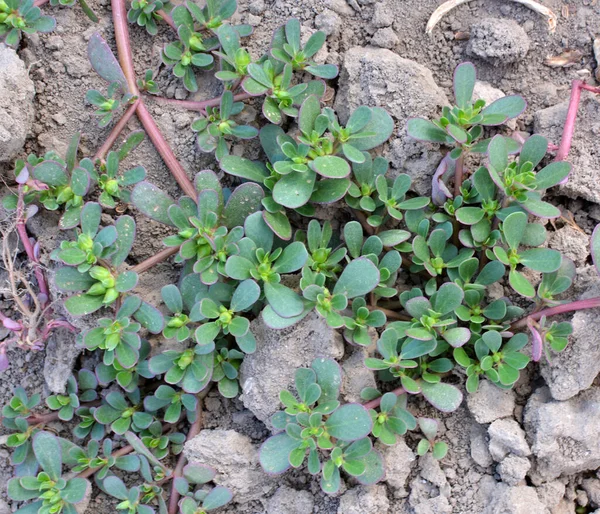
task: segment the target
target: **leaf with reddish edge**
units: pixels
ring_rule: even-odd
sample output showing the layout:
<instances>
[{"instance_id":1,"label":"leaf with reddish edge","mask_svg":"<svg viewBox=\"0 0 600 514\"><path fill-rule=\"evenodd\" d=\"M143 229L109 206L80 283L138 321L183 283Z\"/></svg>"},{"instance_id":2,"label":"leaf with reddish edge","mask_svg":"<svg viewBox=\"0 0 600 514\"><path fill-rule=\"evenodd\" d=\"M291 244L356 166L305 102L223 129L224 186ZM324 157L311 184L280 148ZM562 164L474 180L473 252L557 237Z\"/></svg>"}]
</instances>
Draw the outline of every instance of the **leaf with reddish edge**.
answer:
<instances>
[{"instance_id":1,"label":"leaf with reddish edge","mask_svg":"<svg viewBox=\"0 0 600 514\"><path fill-rule=\"evenodd\" d=\"M133 317L145 328L151 333L156 334L162 332L164 325L164 319L160 311L143 300L139 308L135 313Z\"/></svg>"},{"instance_id":2,"label":"leaf with reddish edge","mask_svg":"<svg viewBox=\"0 0 600 514\"><path fill-rule=\"evenodd\" d=\"M125 215L118 218L115 225L118 236L115 244L116 244L117 249L115 253L111 255L111 261L114 267L120 266L125 260L129 254L135 240L136 232L136 227L135 222L131 216Z\"/></svg>"},{"instance_id":3,"label":"leaf with reddish edge","mask_svg":"<svg viewBox=\"0 0 600 514\"><path fill-rule=\"evenodd\" d=\"M455 387L453 385L441 382L433 384L424 381L420 381L420 385L422 390L422 394L429 403L442 412L453 412L459 407L463 399L462 393Z\"/></svg>"},{"instance_id":4,"label":"leaf with reddish edge","mask_svg":"<svg viewBox=\"0 0 600 514\"><path fill-rule=\"evenodd\" d=\"M322 179L315 183L314 189L309 201L318 204L331 204L343 198L350 187L350 179L346 178L340 179Z\"/></svg>"},{"instance_id":5,"label":"leaf with reddish edge","mask_svg":"<svg viewBox=\"0 0 600 514\"><path fill-rule=\"evenodd\" d=\"M385 478L385 465L381 455L377 450L372 450L369 454L362 459L362 460L366 467L365 472L356 478L359 483L366 486L374 485Z\"/></svg>"},{"instance_id":6,"label":"leaf with reddish edge","mask_svg":"<svg viewBox=\"0 0 600 514\"><path fill-rule=\"evenodd\" d=\"M252 183L244 183L236 188L231 194L224 209L223 214L226 226L231 229L236 226L243 226L245 219L251 214L255 212L260 211L262 206L261 202L264 197L264 191L258 184Z\"/></svg>"},{"instance_id":7,"label":"leaf with reddish edge","mask_svg":"<svg viewBox=\"0 0 600 514\"><path fill-rule=\"evenodd\" d=\"M291 239L292 233L292 229L289 220L284 212L282 211L275 213L270 213L267 211L262 211L262 216L265 222L274 233L282 240L287 241Z\"/></svg>"},{"instance_id":8,"label":"leaf with reddish edge","mask_svg":"<svg viewBox=\"0 0 600 514\"><path fill-rule=\"evenodd\" d=\"M313 310L314 304L305 301L305 306L303 311L300 315L288 318L284 318L275 313L275 311L268 305L262 310L262 317L265 324L270 328L276 330L281 330L294 325L303 319Z\"/></svg>"},{"instance_id":9,"label":"leaf with reddish edge","mask_svg":"<svg viewBox=\"0 0 600 514\"><path fill-rule=\"evenodd\" d=\"M453 197L443 178L448 177L454 173L456 162L456 160L451 158L451 154L449 151L441 161L432 179L432 192L431 196L434 204L440 206L444 204L447 199Z\"/></svg>"},{"instance_id":10,"label":"leaf with reddish edge","mask_svg":"<svg viewBox=\"0 0 600 514\"><path fill-rule=\"evenodd\" d=\"M510 119L515 118L521 114L526 109L527 105L526 101L519 95L512 95L508 96L505 96L495 101L481 111L482 116L499 115L504 116L504 121L495 120L495 119L490 122L482 122L481 125L492 126L501 125Z\"/></svg>"},{"instance_id":11,"label":"leaf with reddish edge","mask_svg":"<svg viewBox=\"0 0 600 514\"><path fill-rule=\"evenodd\" d=\"M460 109L464 109L468 107L471 101L476 80L476 71L474 65L470 62L465 62L458 65L454 71L453 86L455 100L457 105Z\"/></svg>"},{"instance_id":12,"label":"leaf with reddish edge","mask_svg":"<svg viewBox=\"0 0 600 514\"><path fill-rule=\"evenodd\" d=\"M269 438L264 442L259 451L259 461L264 471L270 474L281 474L291 467L289 460L289 454L301 444L301 441L291 438L285 431Z\"/></svg>"},{"instance_id":13,"label":"leaf with reddish edge","mask_svg":"<svg viewBox=\"0 0 600 514\"><path fill-rule=\"evenodd\" d=\"M104 39L98 33L94 33L90 38L88 45L88 57L91 64L95 71L104 79L110 83L118 82L122 87L123 91L128 91L126 79L122 69L118 61L110 48Z\"/></svg>"},{"instance_id":14,"label":"leaf with reddish edge","mask_svg":"<svg viewBox=\"0 0 600 514\"><path fill-rule=\"evenodd\" d=\"M168 194L149 182L144 181L137 184L134 188L131 194L131 202L144 214L150 218L170 226L174 226L168 215L168 207L176 203Z\"/></svg>"},{"instance_id":15,"label":"leaf with reddish edge","mask_svg":"<svg viewBox=\"0 0 600 514\"><path fill-rule=\"evenodd\" d=\"M534 325L534 321L530 318L527 318L527 325L532 335L532 361L537 362L541 359L543 347L543 341L541 335Z\"/></svg>"}]
</instances>

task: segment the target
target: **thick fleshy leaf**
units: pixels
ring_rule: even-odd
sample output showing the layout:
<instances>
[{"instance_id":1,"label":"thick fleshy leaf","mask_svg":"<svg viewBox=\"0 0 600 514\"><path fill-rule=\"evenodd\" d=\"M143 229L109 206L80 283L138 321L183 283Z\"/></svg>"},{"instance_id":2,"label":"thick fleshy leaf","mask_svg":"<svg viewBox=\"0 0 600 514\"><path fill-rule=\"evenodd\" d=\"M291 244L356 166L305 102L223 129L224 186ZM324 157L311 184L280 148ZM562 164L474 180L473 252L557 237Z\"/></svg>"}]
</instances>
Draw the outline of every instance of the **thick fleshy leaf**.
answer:
<instances>
[{"instance_id":1,"label":"thick fleshy leaf","mask_svg":"<svg viewBox=\"0 0 600 514\"><path fill-rule=\"evenodd\" d=\"M456 348L462 346L468 342L470 338L471 334L470 330L465 327L459 327L455 328L451 328L445 331L442 336L450 345Z\"/></svg>"},{"instance_id":2,"label":"thick fleshy leaf","mask_svg":"<svg viewBox=\"0 0 600 514\"><path fill-rule=\"evenodd\" d=\"M266 211L262 211L262 215L265 222L277 237L285 241L291 240L292 235L292 227L284 211L273 213Z\"/></svg>"},{"instance_id":3,"label":"thick fleshy leaf","mask_svg":"<svg viewBox=\"0 0 600 514\"><path fill-rule=\"evenodd\" d=\"M166 193L152 184L144 181L137 184L134 188L131 194L131 201L141 212L152 219L170 226L174 226L168 215L168 210L170 206L175 204L175 201Z\"/></svg>"},{"instance_id":4,"label":"thick fleshy leaf","mask_svg":"<svg viewBox=\"0 0 600 514\"><path fill-rule=\"evenodd\" d=\"M65 300L65 308L74 316L80 316L87 315L94 312L103 306L103 295L94 296L83 294L79 295L71 296Z\"/></svg>"},{"instance_id":5,"label":"thick fleshy leaf","mask_svg":"<svg viewBox=\"0 0 600 514\"><path fill-rule=\"evenodd\" d=\"M469 62L465 62L458 65L455 70L453 83L454 87L454 94L457 106L461 109L465 109L470 104L472 97L476 79L476 71L474 65Z\"/></svg>"},{"instance_id":6,"label":"thick fleshy leaf","mask_svg":"<svg viewBox=\"0 0 600 514\"><path fill-rule=\"evenodd\" d=\"M446 314L452 312L459 306L460 306L464 297L464 293L460 287L457 284L449 282L442 285L436 293L432 301L433 310L442 314Z\"/></svg>"},{"instance_id":7,"label":"thick fleshy leaf","mask_svg":"<svg viewBox=\"0 0 600 514\"><path fill-rule=\"evenodd\" d=\"M514 290L518 293L528 298L533 298L535 295L535 290L531 283L527 279L524 275L514 269L509 272L509 283Z\"/></svg>"},{"instance_id":8,"label":"thick fleshy leaf","mask_svg":"<svg viewBox=\"0 0 600 514\"><path fill-rule=\"evenodd\" d=\"M303 102L299 112L298 123L300 129L305 135L310 135L314 127L315 120L321 113L321 108L319 99L315 95L310 95Z\"/></svg>"},{"instance_id":9,"label":"thick fleshy leaf","mask_svg":"<svg viewBox=\"0 0 600 514\"><path fill-rule=\"evenodd\" d=\"M81 291L87 289L93 285L96 281L87 273L81 273L75 268L65 266L58 269L55 275L55 282L58 288L64 291Z\"/></svg>"},{"instance_id":10,"label":"thick fleshy leaf","mask_svg":"<svg viewBox=\"0 0 600 514\"><path fill-rule=\"evenodd\" d=\"M570 163L562 161L558 162L554 162L545 167L536 174L536 190L544 190L559 184L565 179L567 178L571 171L572 167Z\"/></svg>"},{"instance_id":11,"label":"thick fleshy leaf","mask_svg":"<svg viewBox=\"0 0 600 514\"><path fill-rule=\"evenodd\" d=\"M372 421L367 409L360 405L356 404L346 404L339 408L330 415L325 424L328 432L331 436L343 441L354 441L365 437L370 433L372 426Z\"/></svg>"},{"instance_id":12,"label":"thick fleshy leaf","mask_svg":"<svg viewBox=\"0 0 600 514\"><path fill-rule=\"evenodd\" d=\"M481 113L484 117L494 115L503 115L506 120L496 123L492 123L492 125L500 124L507 120L519 116L525 109L527 105L525 101L521 96L515 95L501 97L489 105L482 110Z\"/></svg>"},{"instance_id":13,"label":"thick fleshy leaf","mask_svg":"<svg viewBox=\"0 0 600 514\"><path fill-rule=\"evenodd\" d=\"M347 265L338 280L334 288L334 294L345 294L349 299L365 295L374 289L380 281L380 275L379 271L373 262L365 257L361 257L353 260Z\"/></svg>"},{"instance_id":14,"label":"thick fleshy leaf","mask_svg":"<svg viewBox=\"0 0 600 514\"><path fill-rule=\"evenodd\" d=\"M303 243L296 241L285 247L282 253L273 266L273 271L280 273L291 273L299 270L305 264L308 257L308 253Z\"/></svg>"},{"instance_id":15,"label":"thick fleshy leaf","mask_svg":"<svg viewBox=\"0 0 600 514\"><path fill-rule=\"evenodd\" d=\"M558 208L551 204L543 201L539 199L539 193L533 192L528 192L526 201L521 203L521 206L530 213L540 218L547 219L553 219L561 216L561 212Z\"/></svg>"},{"instance_id":16,"label":"thick fleshy leaf","mask_svg":"<svg viewBox=\"0 0 600 514\"><path fill-rule=\"evenodd\" d=\"M58 187L67 185L70 182L65 168L57 162L49 160L46 160L36 166L33 170L33 176L37 179L51 187Z\"/></svg>"},{"instance_id":17,"label":"thick fleshy leaf","mask_svg":"<svg viewBox=\"0 0 600 514\"><path fill-rule=\"evenodd\" d=\"M422 394L429 403L442 412L451 412L458 409L463 400L463 396L459 389L452 385L444 383L444 382L432 383L421 381L420 385L421 385Z\"/></svg>"},{"instance_id":18,"label":"thick fleshy leaf","mask_svg":"<svg viewBox=\"0 0 600 514\"><path fill-rule=\"evenodd\" d=\"M274 311L275 313L284 318L292 318L301 315L304 309L304 303L301 297L295 292L282 284L276 283L267 283L264 284L264 293L269 305Z\"/></svg>"},{"instance_id":19,"label":"thick fleshy leaf","mask_svg":"<svg viewBox=\"0 0 600 514\"><path fill-rule=\"evenodd\" d=\"M269 175L265 167L262 163L251 161L247 159L231 155L227 156L224 156L219 163L222 170L232 175L262 184L265 178L267 178Z\"/></svg>"},{"instance_id":20,"label":"thick fleshy leaf","mask_svg":"<svg viewBox=\"0 0 600 514\"><path fill-rule=\"evenodd\" d=\"M219 508L225 505L230 502L233 496L230 490L225 487L221 486L217 486L212 489L208 494L202 503L202 508L206 510L211 510Z\"/></svg>"},{"instance_id":21,"label":"thick fleshy leaf","mask_svg":"<svg viewBox=\"0 0 600 514\"><path fill-rule=\"evenodd\" d=\"M315 171L308 170L302 173L294 172L283 176L275 185L273 189L273 199L279 204L292 209L301 207L307 203L312 195L316 177Z\"/></svg>"},{"instance_id":22,"label":"thick fleshy leaf","mask_svg":"<svg viewBox=\"0 0 600 514\"><path fill-rule=\"evenodd\" d=\"M310 164L311 168L320 175L327 178L339 179L347 177L350 173L350 166L347 161L338 156L328 156L317 157Z\"/></svg>"},{"instance_id":23,"label":"thick fleshy leaf","mask_svg":"<svg viewBox=\"0 0 600 514\"><path fill-rule=\"evenodd\" d=\"M134 243L136 234L136 227L134 219L130 215L119 216L115 224L115 226L117 231L116 250L110 257L113 266L118 267L125 261L129 254Z\"/></svg>"},{"instance_id":24,"label":"thick fleshy leaf","mask_svg":"<svg viewBox=\"0 0 600 514\"><path fill-rule=\"evenodd\" d=\"M138 322L152 334L158 334L164 329L164 319L161 313L158 309L146 302L142 301L139 309L135 312L134 317Z\"/></svg>"},{"instance_id":25,"label":"thick fleshy leaf","mask_svg":"<svg viewBox=\"0 0 600 514\"><path fill-rule=\"evenodd\" d=\"M261 314L264 322L269 327L275 330L281 330L294 325L306 317L313 309L313 304L305 305L304 310L300 315L288 318L281 317L268 305L264 308Z\"/></svg>"},{"instance_id":26,"label":"thick fleshy leaf","mask_svg":"<svg viewBox=\"0 0 600 514\"><path fill-rule=\"evenodd\" d=\"M56 481L61 477L62 471L61 447L58 439L53 433L43 431L37 433L33 438L33 451L38 462L43 470L49 475L52 480Z\"/></svg>"},{"instance_id":27,"label":"thick fleshy leaf","mask_svg":"<svg viewBox=\"0 0 600 514\"><path fill-rule=\"evenodd\" d=\"M264 191L259 185L252 183L247 183L241 185L234 190L228 200L223 213L226 226L230 229L237 226L243 226L245 219L251 214L261 210L261 202L264 197Z\"/></svg>"},{"instance_id":28,"label":"thick fleshy leaf","mask_svg":"<svg viewBox=\"0 0 600 514\"><path fill-rule=\"evenodd\" d=\"M395 128L393 120L386 110L380 107L371 107L371 117L368 124L362 129L360 133L374 133L374 135L352 139L352 146L363 151L370 150L379 146L388 140Z\"/></svg>"},{"instance_id":29,"label":"thick fleshy leaf","mask_svg":"<svg viewBox=\"0 0 600 514\"><path fill-rule=\"evenodd\" d=\"M523 251L519 254L521 263L531 269L545 273L550 273L559 269L562 261L561 253L555 250L544 248L534 248Z\"/></svg>"},{"instance_id":30,"label":"thick fleshy leaf","mask_svg":"<svg viewBox=\"0 0 600 514\"><path fill-rule=\"evenodd\" d=\"M502 226L504 236L509 247L514 250L517 250L522 239L527 225L527 215L521 212L514 212L505 219Z\"/></svg>"},{"instance_id":31,"label":"thick fleshy leaf","mask_svg":"<svg viewBox=\"0 0 600 514\"><path fill-rule=\"evenodd\" d=\"M488 155L491 165L495 170L497 172L503 172L508 165L508 153L504 136L498 135L493 138L488 147Z\"/></svg>"},{"instance_id":32,"label":"thick fleshy leaf","mask_svg":"<svg viewBox=\"0 0 600 514\"><path fill-rule=\"evenodd\" d=\"M254 280L245 280L239 284L232 296L230 307L234 312L240 312L245 310L252 306L257 301L260 296L260 288Z\"/></svg>"},{"instance_id":33,"label":"thick fleshy leaf","mask_svg":"<svg viewBox=\"0 0 600 514\"><path fill-rule=\"evenodd\" d=\"M519 157L519 164L521 165L526 162L531 162L534 168L538 165L546 154L548 146L548 140L542 136L534 134L525 141L521 150Z\"/></svg>"},{"instance_id":34,"label":"thick fleshy leaf","mask_svg":"<svg viewBox=\"0 0 600 514\"><path fill-rule=\"evenodd\" d=\"M98 33L94 33L90 38L88 44L88 57L91 64L95 71L105 80L110 84L115 82L119 83L124 91L127 91L127 83L123 72L118 61L110 48L104 39Z\"/></svg>"},{"instance_id":35,"label":"thick fleshy leaf","mask_svg":"<svg viewBox=\"0 0 600 514\"><path fill-rule=\"evenodd\" d=\"M267 439L260 448L259 455L259 461L265 472L272 474L281 474L291 467L289 460L289 454L301 444L301 441L294 439L284 432L283 432Z\"/></svg>"},{"instance_id":36,"label":"thick fleshy leaf","mask_svg":"<svg viewBox=\"0 0 600 514\"><path fill-rule=\"evenodd\" d=\"M349 178L345 178L341 179L322 179L316 182L314 188L312 195L310 197L310 202L318 204L328 204L333 203L343 198L346 194L351 184Z\"/></svg>"},{"instance_id":37,"label":"thick fleshy leaf","mask_svg":"<svg viewBox=\"0 0 600 514\"><path fill-rule=\"evenodd\" d=\"M413 118L408 120L407 127L408 135L418 140L422 141L442 143L447 142L448 136L446 132L435 125L431 121L421 118Z\"/></svg>"}]
</instances>

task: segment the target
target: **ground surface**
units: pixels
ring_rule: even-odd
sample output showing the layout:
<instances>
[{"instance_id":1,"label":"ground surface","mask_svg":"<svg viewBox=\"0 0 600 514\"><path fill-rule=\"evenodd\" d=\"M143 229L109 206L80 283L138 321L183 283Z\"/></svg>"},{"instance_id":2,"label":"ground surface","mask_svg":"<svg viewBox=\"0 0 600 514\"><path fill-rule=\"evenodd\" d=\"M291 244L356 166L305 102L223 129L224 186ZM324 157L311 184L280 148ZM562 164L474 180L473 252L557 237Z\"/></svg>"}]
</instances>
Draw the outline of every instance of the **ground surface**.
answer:
<instances>
[{"instance_id":1,"label":"ground surface","mask_svg":"<svg viewBox=\"0 0 600 514\"><path fill-rule=\"evenodd\" d=\"M600 404L593 379L599 371L600 352L594 327L600 319L594 311L577 320L571 348L551 365L530 365L513 394L486 388L455 413L444 417L442 437L450 444L449 456L439 463L415 457L416 440L411 436L387 453L388 480L368 491L349 482L343 495L331 498L321 493L317 483L303 472L292 472L275 481L244 473L257 467L251 459L229 474L257 481L256 488L223 512L244 514L312 512L326 514L427 514L432 513L563 514L591 512L600 507L600 484L595 471L600 464L597 434L600 429ZM559 16L557 31L549 35L545 19L510 0L476 0L448 14L429 37L423 31L439 0L240 0L236 20L256 27L247 44L256 58L267 48L273 30L291 17L298 17L308 32L317 29L329 31L324 60L342 66L341 76L330 87L355 94L347 81L359 81L344 69L345 59L360 52L354 47L372 47L377 60L391 58L378 47L427 67L440 89L450 97L452 72L459 61L474 60L479 78L508 94L521 93L530 103L517 128L527 132L540 131L558 143L561 110L543 111L568 99L571 80L592 78L596 68L591 41L600 34L600 3L590 0L545 0ZM99 129L83 97L88 89L104 87L89 65L86 54L87 39L96 31L114 45L109 1L90 2L102 20L96 26L77 9L45 8L55 15L59 26L52 34L26 37L19 50L35 86L35 118L22 155L55 149L62 155L73 132L82 131L82 154L93 155L110 129ZM576 260L581 268L573 299L599 286L587 252L586 236L600 218L594 188L600 188L598 101L585 95L574 145L575 185L556 192L556 203L573 216L573 224L557 221L550 244ZM433 169L421 170L402 150L405 117L413 115L410 99L402 99L403 76L378 76L375 69L360 86L365 95L392 111L399 129L384 149L396 169L418 174L424 184ZM191 178L198 169L218 169L212 157L197 150L190 126L195 114L149 100L149 108ZM512 20L521 27L529 50L515 61L482 59L467 39L469 33L482 36L474 26L485 17ZM225 401L213 392L208 398L205 428L231 430L250 438L231 442L251 446L262 442L269 432L239 400ZM132 42L137 76L153 68L163 96L185 99L188 93L160 62L160 48L174 36L166 26L153 39L142 29L132 26ZM0 376L0 405L6 402L13 387L21 384L30 392L48 393L44 380L44 355L15 352L10 369ZM179 189L151 144L146 140L125 164L144 164L151 181L176 196ZM139 234L129 262L134 264L160 251L166 230L134 212ZM160 287L175 280L178 272L169 264L162 264L143 277L139 292L158 300ZM52 228L56 220L48 216L29 227L33 234L49 252L63 236ZM569 68L552 68L544 64L546 57L559 55L567 49L581 50L581 58ZM3 514L4 482L11 476L7 450L0 445L0 513ZM219 95L219 84L208 75L199 77L199 100ZM115 513L114 504L102 496L93 499L88 512ZM260 154L256 141L233 150L255 159ZM324 214L335 219L348 219L342 209ZM0 163L0 171L10 177L11 165ZM569 411L569 418L558 422L553 415ZM237 452L238 447L223 448L224 454ZM131 121L127 130L139 129L137 122ZM514 25L505 35L509 40L516 30ZM440 415L423 409L420 414ZM577 350L579 340L586 350ZM352 356L347 348L344 360ZM5 300L0 308L11 307Z\"/></svg>"}]
</instances>

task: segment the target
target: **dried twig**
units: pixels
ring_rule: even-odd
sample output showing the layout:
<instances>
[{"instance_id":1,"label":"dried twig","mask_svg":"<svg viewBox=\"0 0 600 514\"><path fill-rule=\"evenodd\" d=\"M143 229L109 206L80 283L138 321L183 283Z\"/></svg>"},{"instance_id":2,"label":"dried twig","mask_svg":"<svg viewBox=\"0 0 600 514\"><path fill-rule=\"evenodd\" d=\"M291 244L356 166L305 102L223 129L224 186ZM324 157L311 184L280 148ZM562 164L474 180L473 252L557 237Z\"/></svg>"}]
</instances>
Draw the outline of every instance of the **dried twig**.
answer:
<instances>
[{"instance_id":1,"label":"dried twig","mask_svg":"<svg viewBox=\"0 0 600 514\"><path fill-rule=\"evenodd\" d=\"M453 9L463 4L470 2L472 0L448 0L441 5L435 10L427 24L426 29L426 34L431 34L434 28L445 15ZM511 0L514 2L524 5L548 18L549 30L552 34L555 30L557 25L557 16L553 11L541 4L533 0Z\"/></svg>"}]
</instances>

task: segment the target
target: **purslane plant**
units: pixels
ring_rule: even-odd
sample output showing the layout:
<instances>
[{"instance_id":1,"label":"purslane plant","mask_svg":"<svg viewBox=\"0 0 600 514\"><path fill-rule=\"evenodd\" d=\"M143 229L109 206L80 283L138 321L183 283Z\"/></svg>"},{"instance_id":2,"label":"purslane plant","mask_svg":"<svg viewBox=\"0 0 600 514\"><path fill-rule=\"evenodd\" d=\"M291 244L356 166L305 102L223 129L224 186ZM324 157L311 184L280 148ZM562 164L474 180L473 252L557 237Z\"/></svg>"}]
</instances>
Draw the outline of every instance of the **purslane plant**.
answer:
<instances>
[{"instance_id":1,"label":"purslane plant","mask_svg":"<svg viewBox=\"0 0 600 514\"><path fill-rule=\"evenodd\" d=\"M432 198L415 196L407 175L390 175L387 161L368 152L386 141L394 130L392 118L381 108L358 107L346 121L320 105L324 82L296 83L294 72L306 71L327 80L338 74L334 66L316 64L312 59L325 40L318 32L301 45L299 22L292 20L277 30L269 54L254 62L239 43L250 27L223 24L235 12L235 0L210 0L203 9L190 2L173 10L172 19L182 39L165 50L190 88L195 84L194 63L206 68L219 58L218 76L227 89L202 138L228 136L235 90L241 85L251 95L264 95L263 113L271 123L259 131L268 164L222 154L220 167L234 177L250 180L230 192L210 169L197 173L195 187L176 202L149 182L138 182L131 197L139 211L175 229L164 243L178 251L176 261L184 264L182 281L162 289L163 300L170 314L165 323L160 312L131 293L139 272L125 268L136 226L128 215L105 227L100 204L82 202L92 182L98 182L102 205L127 194L117 182L115 155L106 151L77 163L77 141L72 142L64 162L54 154L18 163L17 182L28 203L38 201L51 208L66 207L64 228L78 227L75 241L65 242L52 256L65 264L56 274L57 285L70 292L87 291L66 299L66 308L76 316L103 309L98 325L79 337L80 346L100 353L94 375L85 369L78 374L79 389L71 378L65 394L48 397L49 415L32 412L40 401L19 391L3 412L20 477L12 486L18 499L41 498L23 512L72 512L84 482L64 481L43 455L49 447L65 466L96 478L100 489L121 499L117 510L141 514L209 511L227 503L233 495L223 488L191 490L214 479L214 472L199 468L166 468L166 455L179 453L185 436L169 426L185 416L192 425L188 438L197 430L200 394L214 381L223 397L238 395L238 370L245 354L254 351L256 343L249 326L258 315L274 330L292 326L313 310L332 327L343 330L347 343L367 346L376 338L378 354L364 361L382 380L400 386L385 395L375 389L364 391L365 406L339 403L340 368L332 360L316 359L310 369L297 370L295 393L281 393L286 410L272 419L278 432L261 447L260 461L269 473L306 464L310 473L320 474L323 490L333 493L341 487L341 471L367 485L377 482L384 474L382 458L373 448L372 436L387 445L418 425L425 438L416 449L442 459L448 447L437 437L437 421L411 415L408 396L419 395L440 411L454 411L462 401L461 391L447 380L448 375L465 376L467 392L474 392L484 377L502 388L511 388L528 362L526 329L532 334L532 360L565 348L571 325L547 321L550 315L598 305L598 298L564 305L560 300L575 276L573 263L544 247L547 229L529 218L530 213L547 220L559 212L541 199L545 190L566 180L571 166L557 162L535 171L545 159L547 140L533 135L522 143L500 135L483 141L483 126L492 127L517 116L526 106L521 97L506 97L488 106L472 99L475 76L472 64L461 64L455 75L456 107L445 108L439 121L409 120L410 135L451 147L434 176ZM125 74L101 37L91 36L90 54L95 70L130 99L136 92L132 69ZM344 199L358 219L334 226L301 220L314 215L316 206ZM78 417L74 435L96 441L85 450L42 430L48 421ZM489 298L488 287L503 280L536 304L536 311L519 320L525 311L504 298ZM178 340L179 348L151 355L143 330ZM143 482L128 489L110 470L138 471ZM285 116L297 117L299 131L286 134L280 126ZM466 154L484 155L478 168L466 169ZM130 445L114 450L110 434L124 435ZM162 483L173 480L170 506L166 506ZM592 257L600 256L600 231L592 237ZM408 287L399 287L398 278L408 270ZM543 274L536 290L534 276L526 268ZM143 6L152 19L159 5ZM103 115L112 114L115 103L105 104ZM117 37L123 37L123 24L116 24ZM454 173L454 195L448 185Z\"/></svg>"}]
</instances>

